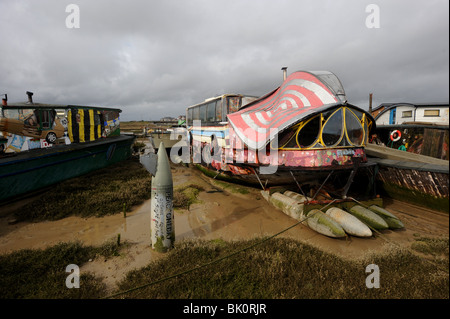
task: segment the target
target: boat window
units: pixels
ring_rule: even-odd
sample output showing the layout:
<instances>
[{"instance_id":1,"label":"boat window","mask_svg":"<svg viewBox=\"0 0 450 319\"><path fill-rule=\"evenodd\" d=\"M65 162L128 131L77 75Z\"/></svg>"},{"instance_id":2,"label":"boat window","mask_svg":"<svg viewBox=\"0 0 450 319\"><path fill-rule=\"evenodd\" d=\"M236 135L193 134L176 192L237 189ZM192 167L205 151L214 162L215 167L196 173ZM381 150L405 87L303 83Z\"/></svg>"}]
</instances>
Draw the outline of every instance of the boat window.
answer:
<instances>
[{"instance_id":1,"label":"boat window","mask_svg":"<svg viewBox=\"0 0 450 319\"><path fill-rule=\"evenodd\" d=\"M363 113L357 110L353 109L351 109L351 110L356 117L360 120L362 119Z\"/></svg>"},{"instance_id":2,"label":"boat window","mask_svg":"<svg viewBox=\"0 0 450 319\"><path fill-rule=\"evenodd\" d=\"M41 124L43 128L51 128L53 124L54 119L54 115L55 111L51 110L42 110L41 113Z\"/></svg>"},{"instance_id":3,"label":"boat window","mask_svg":"<svg viewBox=\"0 0 450 319\"><path fill-rule=\"evenodd\" d=\"M14 119L19 119L20 114L18 109L7 109L3 108L3 114L5 118Z\"/></svg>"},{"instance_id":4,"label":"boat window","mask_svg":"<svg viewBox=\"0 0 450 319\"><path fill-rule=\"evenodd\" d=\"M94 125L101 125L100 113L97 111L95 112L94 110Z\"/></svg>"},{"instance_id":5,"label":"boat window","mask_svg":"<svg viewBox=\"0 0 450 319\"><path fill-rule=\"evenodd\" d=\"M411 118L412 116L412 110L408 110L410 111L403 111L402 114L402 118Z\"/></svg>"},{"instance_id":6,"label":"boat window","mask_svg":"<svg viewBox=\"0 0 450 319\"><path fill-rule=\"evenodd\" d=\"M332 115L328 117L322 131L322 139L325 146L332 146L337 144L340 140L343 132L342 128L343 120L342 109L339 109L332 114ZM329 114L327 111L324 115Z\"/></svg>"},{"instance_id":7,"label":"boat window","mask_svg":"<svg viewBox=\"0 0 450 319\"><path fill-rule=\"evenodd\" d=\"M216 102L212 102L208 104L207 111L207 117L206 121L209 122L214 122L215 120L215 112L216 114L215 106Z\"/></svg>"},{"instance_id":8,"label":"boat window","mask_svg":"<svg viewBox=\"0 0 450 319\"><path fill-rule=\"evenodd\" d=\"M26 126L33 127L37 127L38 125L38 121L37 116L35 112L34 112L30 114L24 119L24 125Z\"/></svg>"},{"instance_id":9,"label":"boat window","mask_svg":"<svg viewBox=\"0 0 450 319\"><path fill-rule=\"evenodd\" d=\"M296 133L298 128L298 124L294 126L289 128L283 132L281 133L278 144L283 148L298 148L298 147L295 136Z\"/></svg>"},{"instance_id":10,"label":"boat window","mask_svg":"<svg viewBox=\"0 0 450 319\"><path fill-rule=\"evenodd\" d=\"M440 110L436 109L432 109L434 110L424 110L424 117L439 117L440 115Z\"/></svg>"},{"instance_id":11,"label":"boat window","mask_svg":"<svg viewBox=\"0 0 450 319\"><path fill-rule=\"evenodd\" d=\"M318 135L320 131L321 118L320 114L307 122L300 130L297 136L297 140L298 144L301 148L305 148L310 147L316 142Z\"/></svg>"},{"instance_id":12,"label":"boat window","mask_svg":"<svg viewBox=\"0 0 450 319\"><path fill-rule=\"evenodd\" d=\"M347 136L350 142L355 145L361 145L363 142L364 134L363 129L359 120L353 113L351 110L346 108L345 111L345 122L346 126Z\"/></svg>"},{"instance_id":13,"label":"boat window","mask_svg":"<svg viewBox=\"0 0 450 319\"><path fill-rule=\"evenodd\" d=\"M233 113L239 110L240 104L240 98L239 96L235 96L233 97L229 97L227 98L228 102L228 114L231 113Z\"/></svg>"}]
</instances>

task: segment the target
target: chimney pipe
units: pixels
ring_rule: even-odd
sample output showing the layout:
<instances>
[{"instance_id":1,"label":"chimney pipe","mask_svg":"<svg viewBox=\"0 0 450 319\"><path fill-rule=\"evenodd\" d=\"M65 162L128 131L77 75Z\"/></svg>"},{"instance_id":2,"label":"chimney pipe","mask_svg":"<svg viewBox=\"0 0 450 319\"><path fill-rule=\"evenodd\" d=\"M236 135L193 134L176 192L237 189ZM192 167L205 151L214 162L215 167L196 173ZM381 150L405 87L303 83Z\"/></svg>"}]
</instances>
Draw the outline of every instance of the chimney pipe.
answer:
<instances>
[{"instance_id":1,"label":"chimney pipe","mask_svg":"<svg viewBox=\"0 0 450 319\"><path fill-rule=\"evenodd\" d=\"M281 69L283 72L283 81L285 81L287 77L287 67L282 67Z\"/></svg>"},{"instance_id":2,"label":"chimney pipe","mask_svg":"<svg viewBox=\"0 0 450 319\"><path fill-rule=\"evenodd\" d=\"M4 98L2 98L2 106L7 106L7 94L4 94Z\"/></svg>"},{"instance_id":3,"label":"chimney pipe","mask_svg":"<svg viewBox=\"0 0 450 319\"><path fill-rule=\"evenodd\" d=\"M369 112L372 116L372 99L373 93L370 93L369 96Z\"/></svg>"},{"instance_id":4,"label":"chimney pipe","mask_svg":"<svg viewBox=\"0 0 450 319\"><path fill-rule=\"evenodd\" d=\"M27 91L26 93L28 97L28 102L29 104L33 104L33 98L32 100L33 92Z\"/></svg>"}]
</instances>

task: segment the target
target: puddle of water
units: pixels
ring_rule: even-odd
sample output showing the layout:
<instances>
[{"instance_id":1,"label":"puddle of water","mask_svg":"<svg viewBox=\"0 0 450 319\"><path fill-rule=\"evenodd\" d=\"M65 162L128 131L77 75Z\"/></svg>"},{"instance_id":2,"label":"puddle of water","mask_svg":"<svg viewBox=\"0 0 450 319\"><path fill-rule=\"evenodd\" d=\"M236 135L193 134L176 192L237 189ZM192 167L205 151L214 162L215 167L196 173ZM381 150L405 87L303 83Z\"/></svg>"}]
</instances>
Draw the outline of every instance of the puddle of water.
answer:
<instances>
[{"instance_id":1,"label":"puddle of water","mask_svg":"<svg viewBox=\"0 0 450 319\"><path fill-rule=\"evenodd\" d=\"M0 254L22 249L35 249L44 248L62 242L66 242L80 240L83 244L96 246L102 244L109 239L117 237L117 234L121 234L121 240L130 242L136 244L145 245L150 245L150 200L148 200L133 212L127 214L125 219L122 214L111 215L113 216L82 218L74 216L55 221L47 221L36 223L23 222L13 225L8 224L8 217L0 218L0 234L4 234L0 237ZM181 239L194 236L189 224L187 213L179 213L175 210L175 228L177 239Z\"/></svg>"}]
</instances>

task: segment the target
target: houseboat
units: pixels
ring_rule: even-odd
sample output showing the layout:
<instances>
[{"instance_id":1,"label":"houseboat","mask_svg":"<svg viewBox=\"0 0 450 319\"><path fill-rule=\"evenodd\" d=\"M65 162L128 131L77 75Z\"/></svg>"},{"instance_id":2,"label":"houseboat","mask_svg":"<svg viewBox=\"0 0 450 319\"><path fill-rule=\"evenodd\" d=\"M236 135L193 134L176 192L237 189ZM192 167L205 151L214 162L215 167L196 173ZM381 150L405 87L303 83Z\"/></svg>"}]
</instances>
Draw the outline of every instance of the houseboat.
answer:
<instances>
[{"instance_id":1,"label":"houseboat","mask_svg":"<svg viewBox=\"0 0 450 319\"><path fill-rule=\"evenodd\" d=\"M33 93L27 91L28 101L21 103L7 103L7 95L3 98L0 113L1 150L0 157L0 202L18 198L28 193L70 178L78 176L128 158L131 154L131 147L134 141L134 136L125 136L120 134L120 109L112 108L87 106L34 103L32 99Z\"/></svg>"},{"instance_id":2,"label":"houseboat","mask_svg":"<svg viewBox=\"0 0 450 319\"><path fill-rule=\"evenodd\" d=\"M371 114L356 106L348 103L342 84L335 74L327 71L297 71L288 76L284 67L283 83L273 91L259 98L240 94L226 94L211 98L187 108L186 120L193 162L214 173L216 177L236 179L265 187L269 186L295 183L304 190L314 185L324 189L332 183L330 190L339 196L345 197L358 172L373 181L373 164L367 161L364 147L367 143L371 132L375 127L375 122ZM366 181L363 189L368 189Z\"/></svg>"}]
</instances>

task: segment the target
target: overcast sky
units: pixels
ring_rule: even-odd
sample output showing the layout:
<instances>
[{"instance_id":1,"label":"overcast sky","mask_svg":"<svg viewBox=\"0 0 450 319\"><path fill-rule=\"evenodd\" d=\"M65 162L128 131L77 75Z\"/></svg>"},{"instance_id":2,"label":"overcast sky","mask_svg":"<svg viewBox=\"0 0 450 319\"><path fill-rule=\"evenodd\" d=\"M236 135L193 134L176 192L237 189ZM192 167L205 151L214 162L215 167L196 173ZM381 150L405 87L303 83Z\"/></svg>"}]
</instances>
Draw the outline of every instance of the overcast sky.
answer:
<instances>
[{"instance_id":1,"label":"overcast sky","mask_svg":"<svg viewBox=\"0 0 450 319\"><path fill-rule=\"evenodd\" d=\"M369 93L373 93L373 106L388 102L449 102L449 0L410 1L346 0L151 0L144 1L132 0L67 0L0 0L0 94L8 93L8 102L26 101L25 91L33 91L34 102L118 107L122 109L121 120L155 120L165 116L177 116L184 113L187 106L201 102L206 98L225 93L238 93L261 96L278 87L282 81L281 67L286 66L289 74L299 70L326 70L335 73L343 84L349 102L367 110ZM67 28L66 19L73 23L74 11L65 12L68 4L76 4L79 9L79 28ZM367 21L376 26L376 10L366 11L369 4L376 4L379 9L379 28L368 28Z\"/></svg>"}]
</instances>

